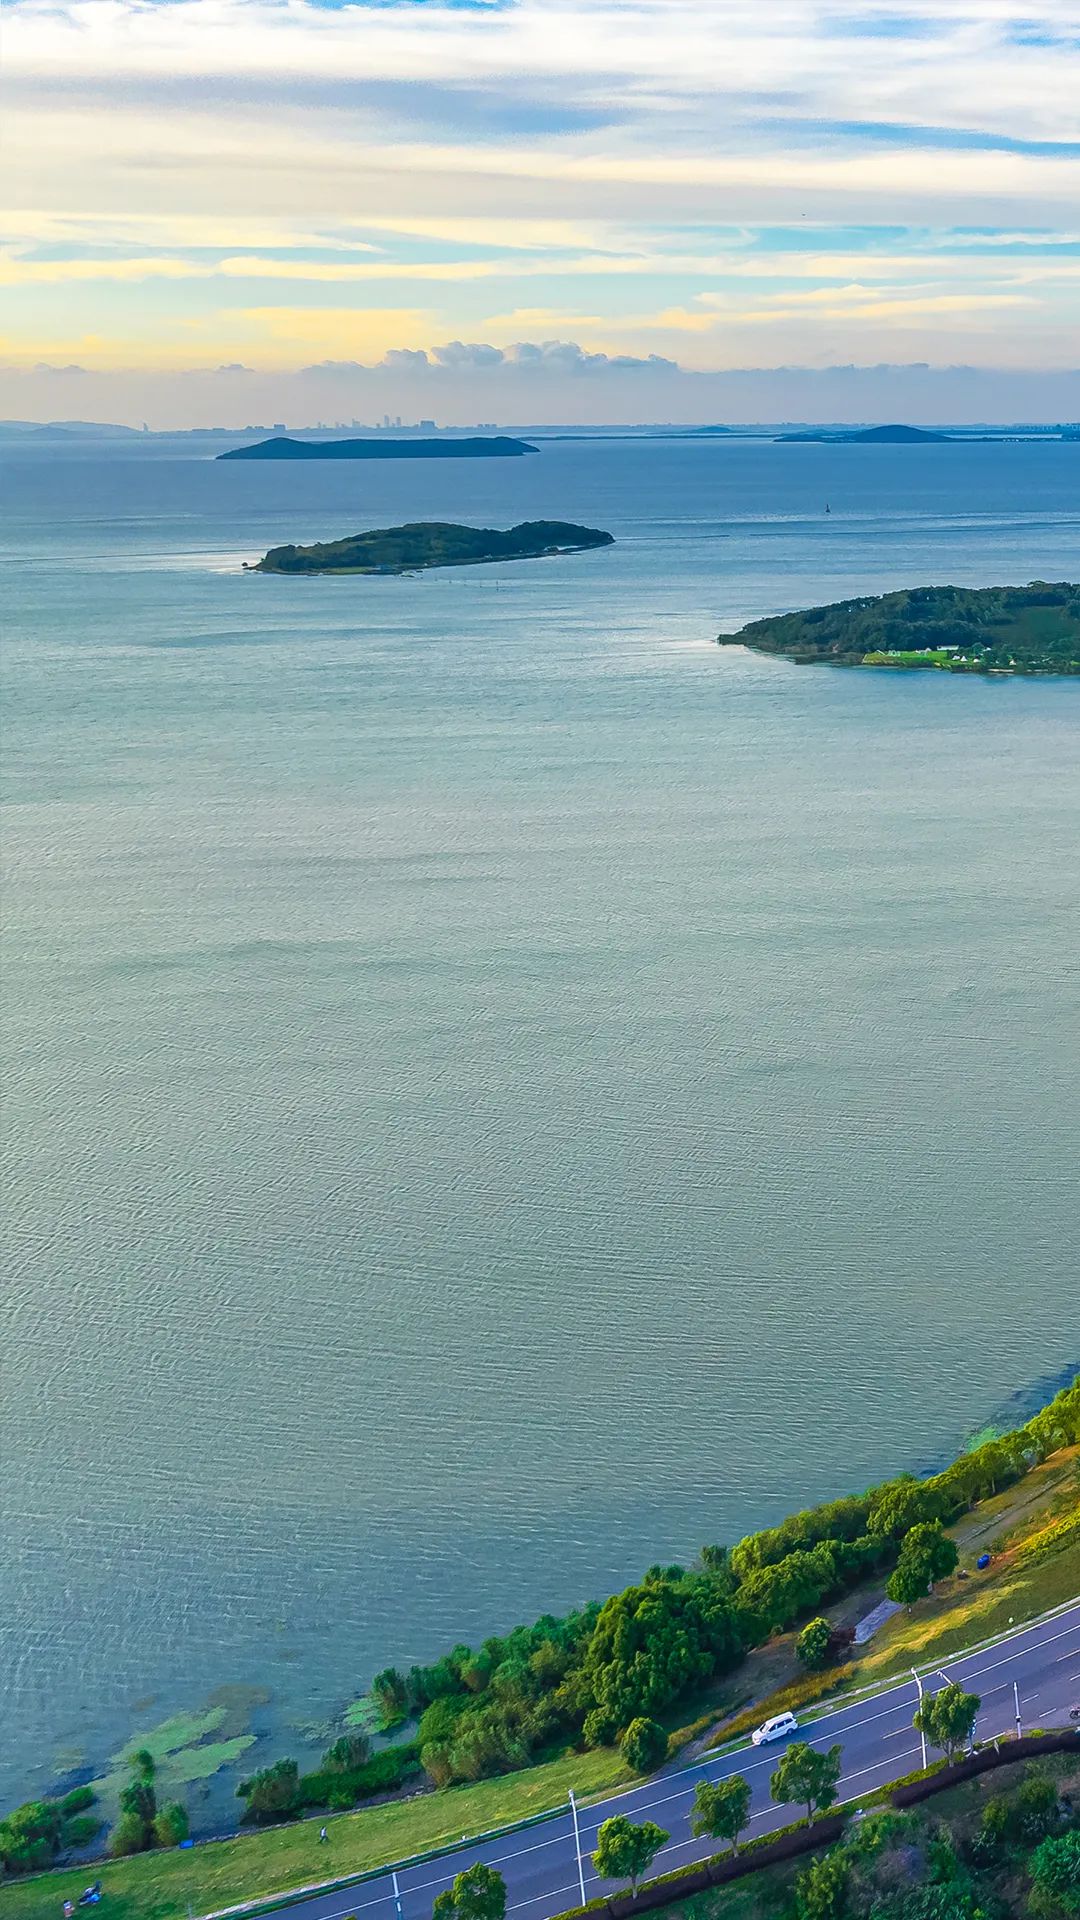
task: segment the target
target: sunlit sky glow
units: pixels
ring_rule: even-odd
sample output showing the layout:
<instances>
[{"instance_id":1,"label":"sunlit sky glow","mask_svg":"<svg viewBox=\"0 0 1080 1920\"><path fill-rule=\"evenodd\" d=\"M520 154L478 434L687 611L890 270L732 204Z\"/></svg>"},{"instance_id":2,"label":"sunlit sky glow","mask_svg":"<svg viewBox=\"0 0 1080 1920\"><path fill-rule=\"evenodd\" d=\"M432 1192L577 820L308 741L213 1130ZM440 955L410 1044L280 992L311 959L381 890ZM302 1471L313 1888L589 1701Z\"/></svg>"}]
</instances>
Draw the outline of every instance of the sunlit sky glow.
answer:
<instances>
[{"instance_id":1,"label":"sunlit sky glow","mask_svg":"<svg viewBox=\"0 0 1080 1920\"><path fill-rule=\"evenodd\" d=\"M593 417L656 417L660 401L632 403L631 386L669 394L685 371L922 362L1036 374L1080 365L1080 4L1067 0L578 0L316 5L306 0L12 0L5 37L8 215L0 259L4 412L23 372L29 413L62 379L33 369L71 366L125 378L142 406L155 378L173 394L177 375L230 366L232 385L321 363L391 363L393 398L428 410L460 375L471 404L482 404L483 380L512 380L519 416L571 418L584 373L609 382L609 407L588 401ZM518 348L572 342L562 355Z\"/></svg>"}]
</instances>

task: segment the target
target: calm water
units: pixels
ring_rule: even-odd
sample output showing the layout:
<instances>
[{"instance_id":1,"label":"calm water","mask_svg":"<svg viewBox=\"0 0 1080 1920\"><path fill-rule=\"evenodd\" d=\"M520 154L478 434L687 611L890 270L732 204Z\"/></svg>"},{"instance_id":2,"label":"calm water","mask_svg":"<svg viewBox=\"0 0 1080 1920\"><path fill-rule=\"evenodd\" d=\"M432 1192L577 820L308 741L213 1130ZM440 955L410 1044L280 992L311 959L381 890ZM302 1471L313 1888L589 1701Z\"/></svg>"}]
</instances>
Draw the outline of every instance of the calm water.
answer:
<instances>
[{"instance_id":1,"label":"calm water","mask_svg":"<svg viewBox=\"0 0 1080 1920\"><path fill-rule=\"evenodd\" d=\"M299 1746L389 1658L399 1663L611 1589L643 1567L950 1448L1007 1393L1076 1358L1078 1336L1080 682L978 682L798 669L709 644L755 614L902 584L1077 577L1079 449L1052 445L894 449L671 444L551 445L526 462L281 469L147 455L21 456L6 471L6 1241L0 1285L3 1713L0 1796L43 1785L228 1682L265 1683L258 1756ZM238 566L271 544L427 516L504 524L541 514L610 527L619 545L593 555L393 581L247 579ZM217 1782L200 1817L218 1819L234 1783Z\"/></svg>"}]
</instances>

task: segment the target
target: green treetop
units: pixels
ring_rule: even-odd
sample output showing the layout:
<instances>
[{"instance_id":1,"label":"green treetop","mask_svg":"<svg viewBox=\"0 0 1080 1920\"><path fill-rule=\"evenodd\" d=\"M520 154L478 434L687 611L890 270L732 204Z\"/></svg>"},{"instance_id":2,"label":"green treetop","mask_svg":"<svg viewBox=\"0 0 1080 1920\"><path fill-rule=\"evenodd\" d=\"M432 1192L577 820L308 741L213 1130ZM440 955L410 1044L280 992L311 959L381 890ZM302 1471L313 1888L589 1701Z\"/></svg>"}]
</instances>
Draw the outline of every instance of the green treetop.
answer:
<instances>
[{"instance_id":1,"label":"green treetop","mask_svg":"<svg viewBox=\"0 0 1080 1920\"><path fill-rule=\"evenodd\" d=\"M598 1845L592 1857L598 1875L604 1879L629 1879L634 1895L641 1876L671 1836L652 1821L636 1825L625 1816L619 1815L608 1818L601 1824L597 1837Z\"/></svg>"},{"instance_id":2,"label":"green treetop","mask_svg":"<svg viewBox=\"0 0 1080 1920\"><path fill-rule=\"evenodd\" d=\"M808 1743L796 1742L785 1752L770 1780L770 1791L774 1800L781 1804L801 1804L806 1806L808 1823L816 1810L824 1811L836 1803L838 1792L843 1748L837 1743L825 1752L814 1749Z\"/></svg>"},{"instance_id":3,"label":"green treetop","mask_svg":"<svg viewBox=\"0 0 1080 1920\"><path fill-rule=\"evenodd\" d=\"M697 1786L690 1828L695 1836L721 1838L730 1842L734 1850L738 1850L739 1837L749 1824L751 1800L751 1787L745 1777L735 1774L713 1783L702 1780Z\"/></svg>"}]
</instances>

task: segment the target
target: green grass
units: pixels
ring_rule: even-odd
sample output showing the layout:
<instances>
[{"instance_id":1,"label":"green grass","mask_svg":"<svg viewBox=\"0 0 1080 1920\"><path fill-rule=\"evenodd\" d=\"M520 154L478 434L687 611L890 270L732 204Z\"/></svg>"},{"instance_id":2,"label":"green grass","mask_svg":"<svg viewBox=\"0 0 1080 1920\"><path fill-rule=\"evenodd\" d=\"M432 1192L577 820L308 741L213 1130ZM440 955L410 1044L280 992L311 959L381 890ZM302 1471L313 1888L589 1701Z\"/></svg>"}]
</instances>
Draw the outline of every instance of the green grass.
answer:
<instances>
[{"instance_id":1,"label":"green grass","mask_svg":"<svg viewBox=\"0 0 1080 1920\"><path fill-rule=\"evenodd\" d=\"M103 1920L186 1920L189 1899L192 1912L198 1915L307 1884L367 1870L545 1810L566 1799L569 1789L588 1796L623 1782L628 1774L616 1751L604 1749L582 1755L574 1753L518 1774L394 1802L328 1820L329 1844L318 1843L321 1817L183 1851L142 1855L88 1871L85 1867L7 1883L0 1891L1 1920L56 1920L64 1897L75 1897L91 1878L100 1876L108 1899L99 1910Z\"/></svg>"},{"instance_id":2,"label":"green grass","mask_svg":"<svg viewBox=\"0 0 1080 1920\"><path fill-rule=\"evenodd\" d=\"M867 666L880 666L898 668L927 668L950 669L952 665L952 655L941 650L910 650L912 651L870 652L864 655L862 665Z\"/></svg>"}]
</instances>

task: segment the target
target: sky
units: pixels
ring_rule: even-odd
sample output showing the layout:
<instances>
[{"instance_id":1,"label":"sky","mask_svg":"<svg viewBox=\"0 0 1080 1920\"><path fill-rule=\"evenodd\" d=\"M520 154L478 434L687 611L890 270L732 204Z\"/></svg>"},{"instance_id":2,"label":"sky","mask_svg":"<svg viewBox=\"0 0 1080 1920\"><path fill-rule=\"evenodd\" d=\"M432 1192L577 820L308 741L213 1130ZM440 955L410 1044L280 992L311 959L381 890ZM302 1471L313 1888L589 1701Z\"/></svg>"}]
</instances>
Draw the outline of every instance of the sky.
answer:
<instances>
[{"instance_id":1,"label":"sky","mask_svg":"<svg viewBox=\"0 0 1080 1920\"><path fill-rule=\"evenodd\" d=\"M162 425L425 416L451 421L851 418L1077 418L1080 397L1080 0L374 0L8 0L5 35L4 167L9 205L0 246L0 414L31 419L100 417Z\"/></svg>"}]
</instances>

